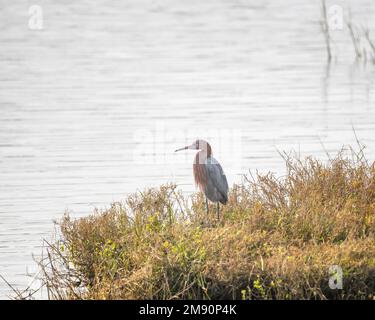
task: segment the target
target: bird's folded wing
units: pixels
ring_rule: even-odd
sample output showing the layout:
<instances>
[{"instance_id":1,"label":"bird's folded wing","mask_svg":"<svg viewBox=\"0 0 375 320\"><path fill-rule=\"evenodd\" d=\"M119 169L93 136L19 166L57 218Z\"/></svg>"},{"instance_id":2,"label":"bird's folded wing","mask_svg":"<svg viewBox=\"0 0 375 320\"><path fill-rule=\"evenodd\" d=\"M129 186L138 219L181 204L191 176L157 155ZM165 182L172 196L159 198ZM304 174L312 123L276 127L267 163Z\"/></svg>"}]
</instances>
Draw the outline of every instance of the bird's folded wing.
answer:
<instances>
[{"instance_id":1,"label":"bird's folded wing","mask_svg":"<svg viewBox=\"0 0 375 320\"><path fill-rule=\"evenodd\" d=\"M226 177L220 164L213 158L208 158L206 161L206 168L208 177L212 182L213 184L221 194L225 197L227 196L228 188L228 183Z\"/></svg>"}]
</instances>

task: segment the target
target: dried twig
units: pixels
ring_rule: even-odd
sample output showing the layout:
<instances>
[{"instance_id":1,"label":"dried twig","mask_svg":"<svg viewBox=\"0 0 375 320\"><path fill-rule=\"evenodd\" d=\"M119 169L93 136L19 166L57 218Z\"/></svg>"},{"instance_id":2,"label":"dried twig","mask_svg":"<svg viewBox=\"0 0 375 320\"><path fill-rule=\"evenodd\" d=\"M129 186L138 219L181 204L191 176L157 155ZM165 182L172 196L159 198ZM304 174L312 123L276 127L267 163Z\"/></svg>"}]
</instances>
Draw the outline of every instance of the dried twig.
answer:
<instances>
[{"instance_id":1,"label":"dried twig","mask_svg":"<svg viewBox=\"0 0 375 320\"><path fill-rule=\"evenodd\" d=\"M349 30L349 31L352 41L355 51L357 59L362 57L362 55L360 47L360 36L355 32L355 28L350 20L347 22L347 26Z\"/></svg>"},{"instance_id":2,"label":"dried twig","mask_svg":"<svg viewBox=\"0 0 375 320\"><path fill-rule=\"evenodd\" d=\"M321 21L321 25L322 31L325 37L326 48L327 52L327 57L328 61L330 61L332 57L331 51L330 38L329 26L328 21L326 4L325 0L322 0L322 14L323 20Z\"/></svg>"}]
</instances>

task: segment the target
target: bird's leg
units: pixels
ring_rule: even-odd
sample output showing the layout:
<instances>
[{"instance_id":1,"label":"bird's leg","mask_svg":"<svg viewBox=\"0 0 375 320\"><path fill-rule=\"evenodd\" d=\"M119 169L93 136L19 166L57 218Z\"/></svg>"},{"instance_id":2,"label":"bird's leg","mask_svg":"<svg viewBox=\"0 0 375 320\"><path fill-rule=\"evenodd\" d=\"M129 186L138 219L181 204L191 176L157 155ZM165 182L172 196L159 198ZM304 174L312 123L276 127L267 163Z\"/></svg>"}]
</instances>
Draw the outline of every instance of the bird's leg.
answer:
<instances>
[{"instance_id":1,"label":"bird's leg","mask_svg":"<svg viewBox=\"0 0 375 320\"><path fill-rule=\"evenodd\" d=\"M219 202L217 202L217 218L219 222L219 217L220 219L219 214Z\"/></svg>"},{"instance_id":2,"label":"bird's leg","mask_svg":"<svg viewBox=\"0 0 375 320\"><path fill-rule=\"evenodd\" d=\"M206 206L207 216L209 212L208 203L208 199L206 196Z\"/></svg>"}]
</instances>

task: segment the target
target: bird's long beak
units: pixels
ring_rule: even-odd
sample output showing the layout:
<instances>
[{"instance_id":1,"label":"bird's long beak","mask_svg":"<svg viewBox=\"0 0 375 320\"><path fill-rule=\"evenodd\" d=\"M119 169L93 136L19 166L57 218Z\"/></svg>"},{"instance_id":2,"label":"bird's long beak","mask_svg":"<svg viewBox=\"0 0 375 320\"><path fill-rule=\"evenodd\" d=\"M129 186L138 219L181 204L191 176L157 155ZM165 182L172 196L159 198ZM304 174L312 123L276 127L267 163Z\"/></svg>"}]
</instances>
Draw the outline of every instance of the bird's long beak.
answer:
<instances>
[{"instance_id":1,"label":"bird's long beak","mask_svg":"<svg viewBox=\"0 0 375 320\"><path fill-rule=\"evenodd\" d=\"M181 148L174 151L176 152L188 149L190 147L188 146Z\"/></svg>"}]
</instances>

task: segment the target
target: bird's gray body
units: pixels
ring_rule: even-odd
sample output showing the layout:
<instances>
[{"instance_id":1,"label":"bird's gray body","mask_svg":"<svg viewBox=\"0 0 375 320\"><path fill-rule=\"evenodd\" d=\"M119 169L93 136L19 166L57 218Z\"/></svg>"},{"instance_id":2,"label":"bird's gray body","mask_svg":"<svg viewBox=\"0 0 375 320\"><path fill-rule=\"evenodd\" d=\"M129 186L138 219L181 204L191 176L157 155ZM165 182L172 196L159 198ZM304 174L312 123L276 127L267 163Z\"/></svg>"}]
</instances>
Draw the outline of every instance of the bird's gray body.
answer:
<instances>
[{"instance_id":1,"label":"bird's gray body","mask_svg":"<svg viewBox=\"0 0 375 320\"><path fill-rule=\"evenodd\" d=\"M221 166L217 160L211 156L206 159L204 165L206 171L207 177L207 182L205 186L203 191L206 196L210 201L215 202L219 202L223 204L226 204L228 200L228 183L225 175Z\"/></svg>"}]
</instances>

